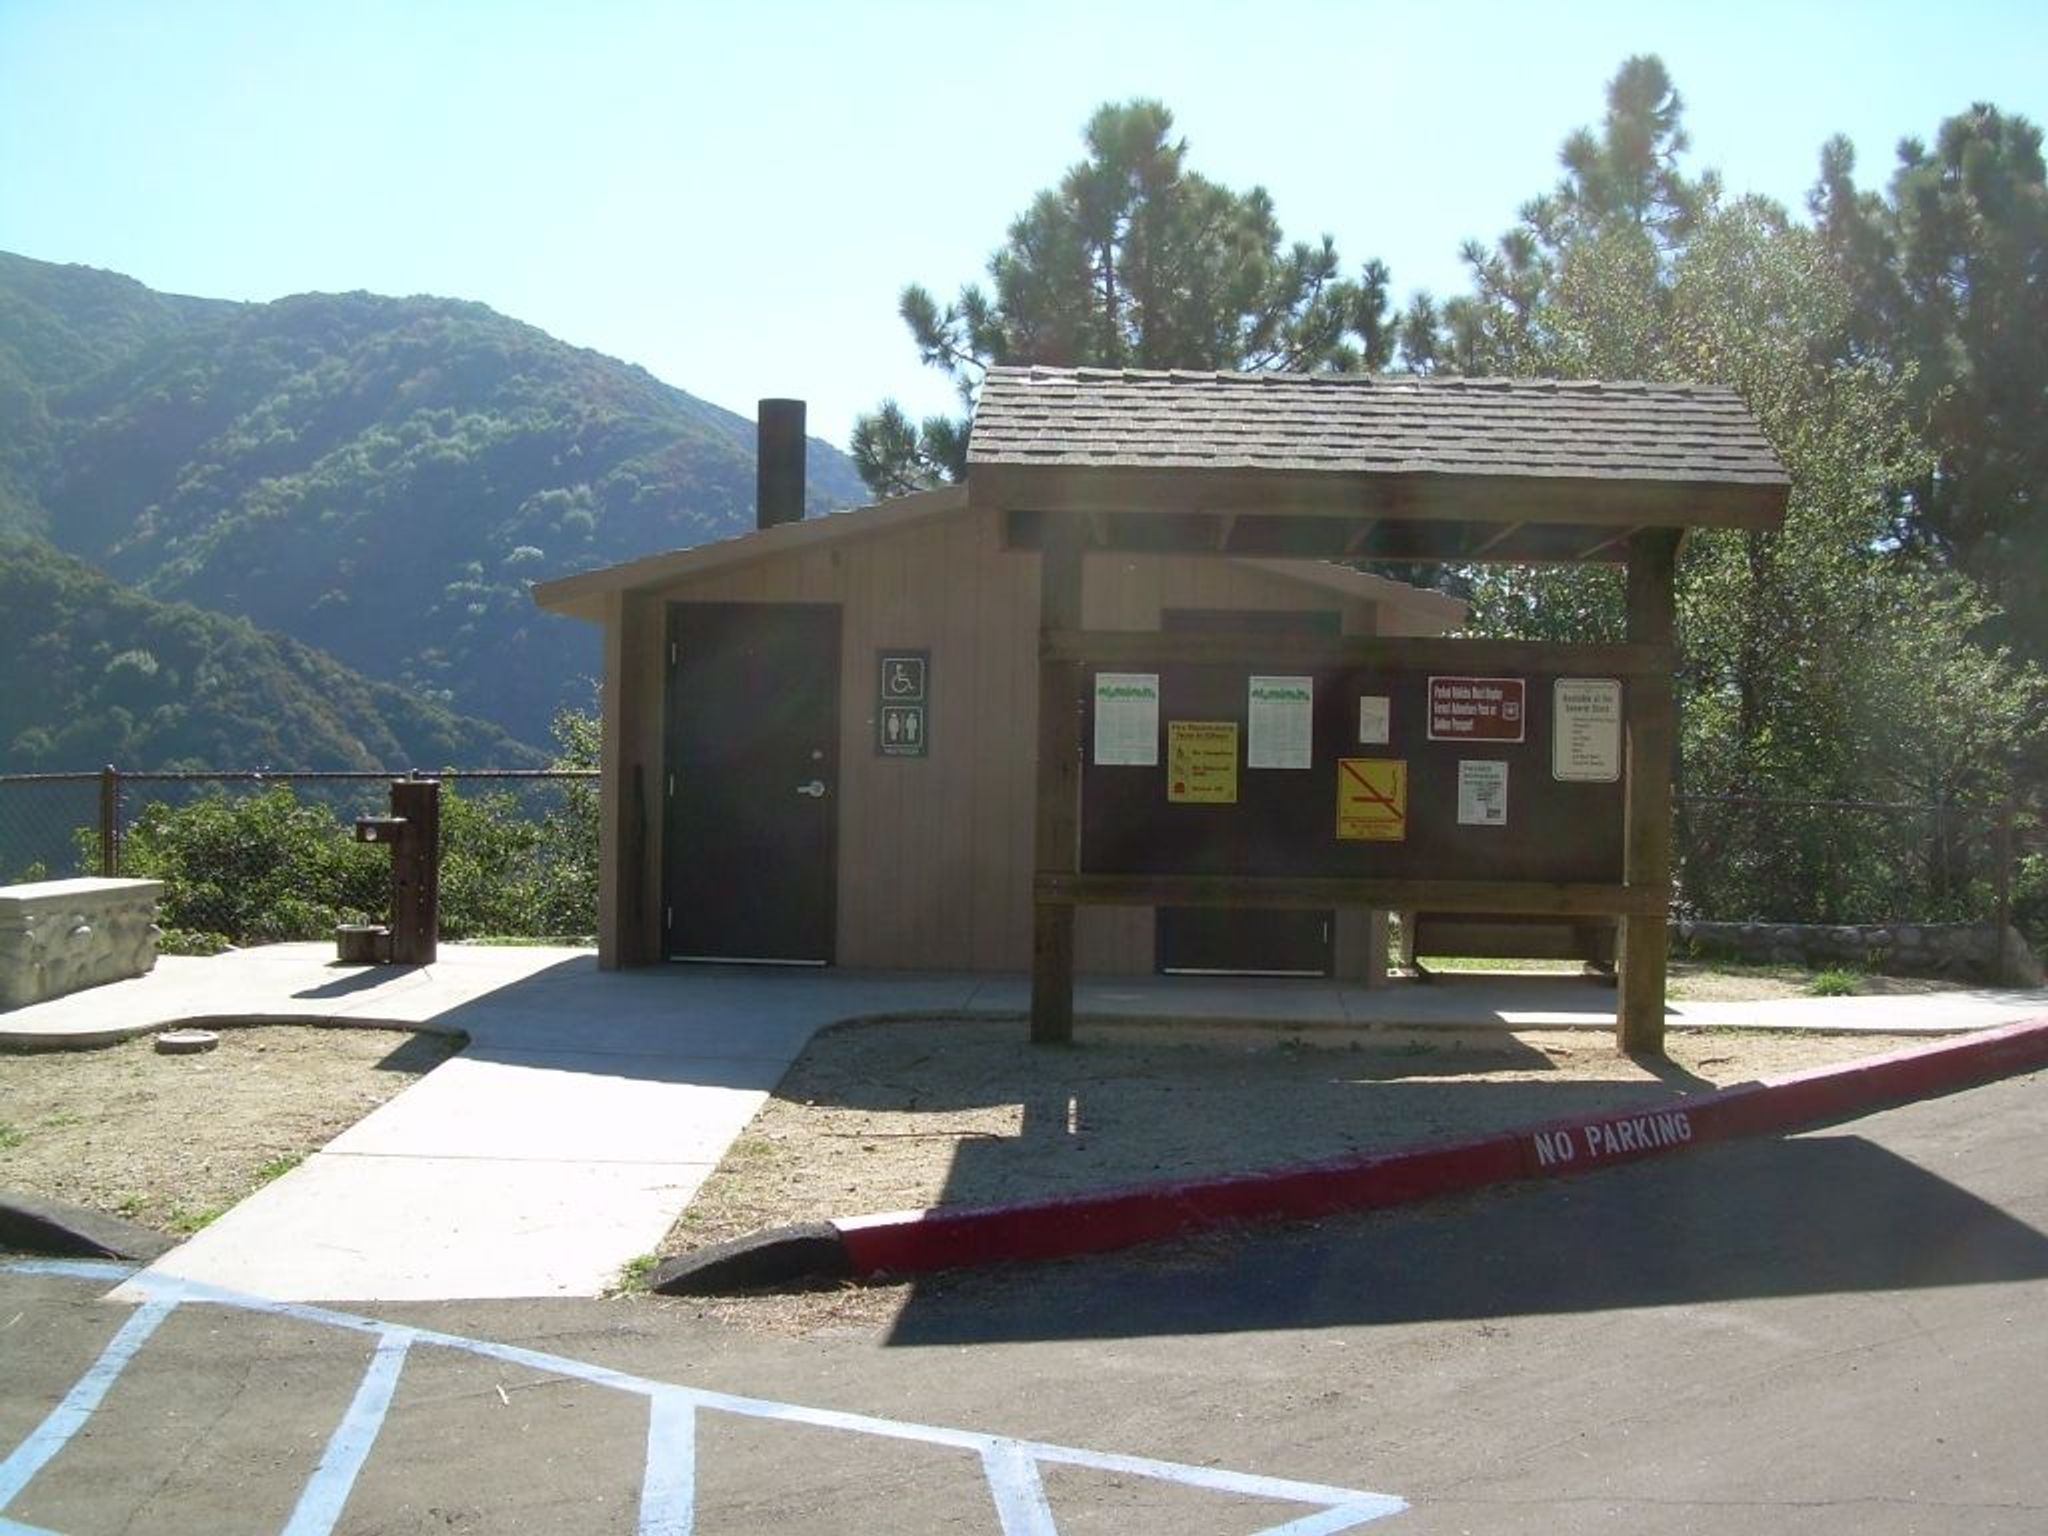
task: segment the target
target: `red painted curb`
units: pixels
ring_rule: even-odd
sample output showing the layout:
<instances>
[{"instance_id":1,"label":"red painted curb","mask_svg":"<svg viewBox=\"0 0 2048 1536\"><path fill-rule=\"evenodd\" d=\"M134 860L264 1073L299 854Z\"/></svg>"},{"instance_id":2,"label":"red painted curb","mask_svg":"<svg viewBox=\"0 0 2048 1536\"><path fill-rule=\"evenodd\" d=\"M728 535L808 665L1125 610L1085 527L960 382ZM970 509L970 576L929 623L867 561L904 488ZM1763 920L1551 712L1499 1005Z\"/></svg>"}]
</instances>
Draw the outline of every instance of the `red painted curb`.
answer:
<instances>
[{"instance_id":1,"label":"red painted curb","mask_svg":"<svg viewBox=\"0 0 2048 1536\"><path fill-rule=\"evenodd\" d=\"M1818 1123L2048 1065L2048 1016L1847 1064L1680 1097L1641 1108L1556 1120L1483 1137L1271 1172L1129 1188L1070 1198L1004 1205L886 1213L834 1221L856 1274L921 1272L1022 1259L1044 1259L1111 1250L1230 1222L1306 1218L1391 1206L1516 1180L1564 1176L1669 1153L1699 1144Z\"/></svg>"}]
</instances>

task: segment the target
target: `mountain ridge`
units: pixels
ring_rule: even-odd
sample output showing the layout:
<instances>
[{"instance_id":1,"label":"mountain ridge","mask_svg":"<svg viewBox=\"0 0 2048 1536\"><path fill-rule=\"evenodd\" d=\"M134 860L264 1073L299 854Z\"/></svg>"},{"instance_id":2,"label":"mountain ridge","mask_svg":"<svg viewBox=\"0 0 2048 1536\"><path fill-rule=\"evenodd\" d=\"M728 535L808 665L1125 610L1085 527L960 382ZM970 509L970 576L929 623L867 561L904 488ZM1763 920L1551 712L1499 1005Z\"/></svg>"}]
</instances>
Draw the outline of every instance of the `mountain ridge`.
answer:
<instances>
[{"instance_id":1,"label":"mountain ridge","mask_svg":"<svg viewBox=\"0 0 2048 1536\"><path fill-rule=\"evenodd\" d=\"M0 675L0 750L10 771L69 771L113 762L134 771L227 769L388 770L458 766L537 767L547 756L488 723L460 717L390 684L363 679L310 646L232 617L149 598L37 539L0 536L0 650L16 661Z\"/></svg>"},{"instance_id":2,"label":"mountain ridge","mask_svg":"<svg viewBox=\"0 0 2048 1536\"><path fill-rule=\"evenodd\" d=\"M407 687L423 699L497 722L517 738L539 747L558 708L587 706L598 661L596 632L532 607L531 582L735 534L753 526L753 423L595 350L574 347L471 300L358 293L297 295L257 305L159 294L119 275L0 256L0 526L37 534L152 597L234 614L323 650L370 677ZM848 459L814 439L807 450L811 513L867 499Z\"/></svg>"}]
</instances>

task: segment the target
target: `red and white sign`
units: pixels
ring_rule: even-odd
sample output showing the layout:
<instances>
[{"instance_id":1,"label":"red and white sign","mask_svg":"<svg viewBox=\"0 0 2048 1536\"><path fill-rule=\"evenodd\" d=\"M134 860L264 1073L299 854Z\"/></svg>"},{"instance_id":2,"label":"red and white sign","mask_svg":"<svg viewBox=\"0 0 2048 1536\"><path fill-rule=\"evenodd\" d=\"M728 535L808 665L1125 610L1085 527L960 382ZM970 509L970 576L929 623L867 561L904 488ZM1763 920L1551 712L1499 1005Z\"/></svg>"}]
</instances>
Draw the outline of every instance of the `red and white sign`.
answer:
<instances>
[{"instance_id":1,"label":"red and white sign","mask_svg":"<svg viewBox=\"0 0 2048 1536\"><path fill-rule=\"evenodd\" d=\"M1432 675L1428 680L1429 706L1427 737L1432 741L1520 743L1525 740L1527 719L1525 679L1515 678L1488 678Z\"/></svg>"}]
</instances>

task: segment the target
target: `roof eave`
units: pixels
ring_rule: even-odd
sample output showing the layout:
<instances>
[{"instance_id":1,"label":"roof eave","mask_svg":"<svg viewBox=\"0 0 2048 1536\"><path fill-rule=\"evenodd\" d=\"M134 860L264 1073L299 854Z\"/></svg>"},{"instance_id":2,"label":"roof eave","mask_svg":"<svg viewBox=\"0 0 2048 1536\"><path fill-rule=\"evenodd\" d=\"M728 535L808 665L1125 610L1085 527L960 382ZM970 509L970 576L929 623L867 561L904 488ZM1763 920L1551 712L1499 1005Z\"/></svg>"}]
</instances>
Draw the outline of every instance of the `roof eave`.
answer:
<instances>
[{"instance_id":1,"label":"roof eave","mask_svg":"<svg viewBox=\"0 0 2048 1536\"><path fill-rule=\"evenodd\" d=\"M1372 472L1201 465L1161 466L971 463L968 481L969 505L1003 510L1060 513L1224 512L1251 517L1273 514L1498 524L1545 523L1626 527L1695 526L1773 530L1782 525L1791 482L1782 475L1759 474L1729 479L1671 479L1646 476L1416 471Z\"/></svg>"},{"instance_id":2,"label":"roof eave","mask_svg":"<svg viewBox=\"0 0 2048 1536\"><path fill-rule=\"evenodd\" d=\"M965 487L949 486L930 491L914 493L865 507L746 532L704 544L669 551L533 584L532 600L544 610L599 623L603 620L606 598L613 593L663 587L688 578L813 546L868 534L926 517L959 510L968 505Z\"/></svg>"}]
</instances>

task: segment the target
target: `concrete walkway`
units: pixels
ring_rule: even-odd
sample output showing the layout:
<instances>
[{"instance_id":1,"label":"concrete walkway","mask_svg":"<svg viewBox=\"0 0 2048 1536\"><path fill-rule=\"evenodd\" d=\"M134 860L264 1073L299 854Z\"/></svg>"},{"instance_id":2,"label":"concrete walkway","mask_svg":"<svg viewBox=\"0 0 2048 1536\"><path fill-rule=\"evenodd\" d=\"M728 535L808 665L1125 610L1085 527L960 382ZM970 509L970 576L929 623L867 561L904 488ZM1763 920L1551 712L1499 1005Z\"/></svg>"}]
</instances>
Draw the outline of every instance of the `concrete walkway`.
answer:
<instances>
[{"instance_id":1,"label":"concrete walkway","mask_svg":"<svg viewBox=\"0 0 2048 1536\"><path fill-rule=\"evenodd\" d=\"M386 1300L593 1295L611 1285L623 1264L654 1248L815 1031L841 1019L881 1016L1022 1017L1029 1001L1025 978L698 967L600 973L589 951L444 945L434 967L341 968L325 943L270 946L209 959L165 957L152 974L0 1015L0 1046L91 1045L185 1023L296 1022L420 1027L466 1034L468 1047L158 1262L152 1270L284 1300ZM1147 978L1082 983L1075 1002L1082 1018L1273 1024L1304 1028L1612 1028L1613 989L1568 976L1472 975L1372 989L1323 983ZM1984 1028L2048 1012L2048 991L1673 1005L1673 1027L1748 1027L1938 1033Z\"/></svg>"}]
</instances>

